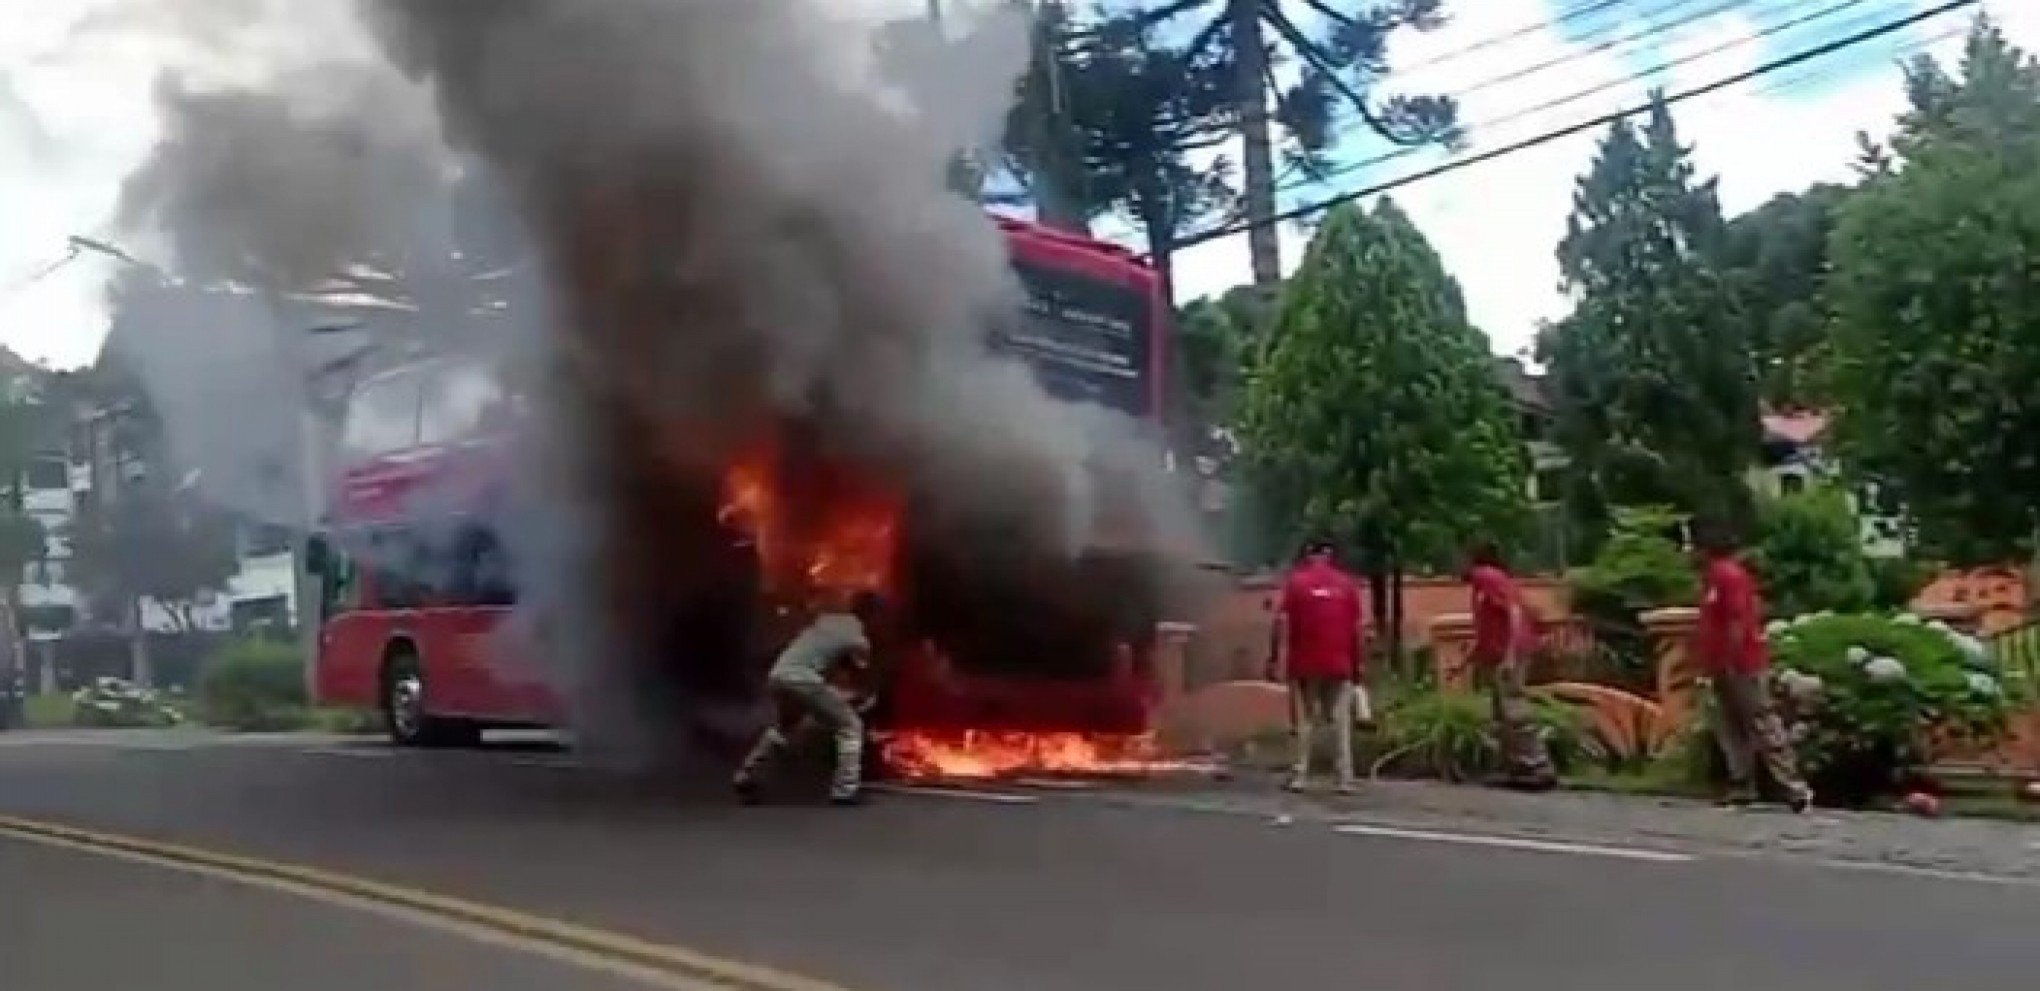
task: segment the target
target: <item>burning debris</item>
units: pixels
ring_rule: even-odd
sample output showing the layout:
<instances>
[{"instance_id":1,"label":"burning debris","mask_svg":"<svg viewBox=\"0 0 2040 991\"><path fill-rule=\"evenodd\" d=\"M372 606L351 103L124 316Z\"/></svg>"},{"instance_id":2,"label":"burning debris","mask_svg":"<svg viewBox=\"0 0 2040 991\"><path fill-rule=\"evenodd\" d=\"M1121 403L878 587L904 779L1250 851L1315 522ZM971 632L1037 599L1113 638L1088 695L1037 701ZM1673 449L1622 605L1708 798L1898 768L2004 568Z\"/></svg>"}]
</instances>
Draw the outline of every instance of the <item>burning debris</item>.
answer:
<instances>
[{"instance_id":1,"label":"burning debris","mask_svg":"<svg viewBox=\"0 0 2040 991\"><path fill-rule=\"evenodd\" d=\"M489 319L448 318L447 293L425 293L401 336L496 362L531 401L502 501L490 503L515 571L523 652L544 659L580 742L639 760L750 724L762 665L820 598L854 588L880 589L905 607L877 646L897 689L882 707L892 758L910 774L1147 767L1145 654L1166 588L1152 555L1107 548L1190 544L1158 481L1161 459L1135 417L1050 397L1024 364L987 349L987 335L1025 309L998 231L977 208L943 189L961 120L996 121L1023 53L1020 24L989 14L974 39L968 79L925 79L904 98L873 81L865 29L820 0L361 0L362 50L203 90L169 80L160 90L169 131L129 191L128 216L164 228L176 256L287 291L369 254L433 269L447 258L510 258L519 306ZM295 6L253 3L266 37L290 36ZM475 228L493 232L485 250L460 243ZM435 122L433 142L420 141L419 111ZM985 95L984 106L955 107L956 93ZM367 93L399 106L386 122ZM306 222L338 209L347 223ZM432 336L442 318L466 331ZM404 176L379 192L372 175Z\"/></svg>"}]
</instances>

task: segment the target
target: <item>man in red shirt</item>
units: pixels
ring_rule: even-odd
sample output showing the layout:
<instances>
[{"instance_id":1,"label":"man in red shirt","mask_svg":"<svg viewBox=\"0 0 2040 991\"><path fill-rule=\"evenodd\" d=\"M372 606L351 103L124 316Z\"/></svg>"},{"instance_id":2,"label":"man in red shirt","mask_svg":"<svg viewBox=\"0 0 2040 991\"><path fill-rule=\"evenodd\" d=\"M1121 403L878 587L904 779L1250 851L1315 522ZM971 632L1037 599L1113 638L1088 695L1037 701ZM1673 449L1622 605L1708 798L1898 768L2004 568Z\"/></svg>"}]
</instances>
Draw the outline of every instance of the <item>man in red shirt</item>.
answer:
<instances>
[{"instance_id":1,"label":"man in red shirt","mask_svg":"<svg viewBox=\"0 0 2040 991\"><path fill-rule=\"evenodd\" d=\"M1534 624L1523 603L1520 590L1507 569L1497 546L1485 541L1471 549L1466 577L1471 593L1475 636L1471 660L1489 673L1493 717L1506 775L1506 785L1533 790L1548 790L1557 784L1557 773L1536 722L1525 684L1526 667L1537 638Z\"/></svg>"},{"instance_id":2,"label":"man in red shirt","mask_svg":"<svg viewBox=\"0 0 2040 991\"><path fill-rule=\"evenodd\" d=\"M1365 634L1360 584L1335 564L1333 545L1319 540L1308 545L1303 558L1285 580L1278 607L1269 664L1269 680L1286 680L1291 687L1295 720L1295 761L1287 789L1300 792L1308 785L1315 725L1328 723L1334 735L1338 792L1348 794L1354 790L1353 721L1355 686L1361 674Z\"/></svg>"},{"instance_id":3,"label":"man in red shirt","mask_svg":"<svg viewBox=\"0 0 2040 991\"><path fill-rule=\"evenodd\" d=\"M1774 706L1767 683L1769 657L1763 629L1764 609L1756 580L1737 557L1734 544L1722 528L1709 525L1696 534L1696 557L1702 573L1703 595L1693 645L1694 661L1711 682L1715 699L1712 728L1728 769L1729 787L1722 804L1735 807L1747 806L1756 796L1754 771L1759 760L1773 782L1785 791L1792 811L1801 812L1810 806L1813 794L1797 771L1796 756Z\"/></svg>"}]
</instances>

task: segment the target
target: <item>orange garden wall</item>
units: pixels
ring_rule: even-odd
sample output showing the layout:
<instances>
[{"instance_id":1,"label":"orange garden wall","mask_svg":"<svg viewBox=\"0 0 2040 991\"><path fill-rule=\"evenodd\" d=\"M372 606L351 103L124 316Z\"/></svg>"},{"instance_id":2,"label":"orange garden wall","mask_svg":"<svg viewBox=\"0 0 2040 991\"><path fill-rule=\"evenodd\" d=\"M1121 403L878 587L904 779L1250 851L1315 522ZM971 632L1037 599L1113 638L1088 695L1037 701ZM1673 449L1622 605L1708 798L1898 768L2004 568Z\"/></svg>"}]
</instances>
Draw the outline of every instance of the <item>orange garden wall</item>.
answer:
<instances>
[{"instance_id":1,"label":"orange garden wall","mask_svg":"<svg viewBox=\"0 0 2040 991\"><path fill-rule=\"evenodd\" d=\"M2000 632L2023 623L2027 598L2025 572L2016 566L1945 572L1915 598L1915 608L1972 608L1977 610L1979 629L1986 634Z\"/></svg>"}]
</instances>

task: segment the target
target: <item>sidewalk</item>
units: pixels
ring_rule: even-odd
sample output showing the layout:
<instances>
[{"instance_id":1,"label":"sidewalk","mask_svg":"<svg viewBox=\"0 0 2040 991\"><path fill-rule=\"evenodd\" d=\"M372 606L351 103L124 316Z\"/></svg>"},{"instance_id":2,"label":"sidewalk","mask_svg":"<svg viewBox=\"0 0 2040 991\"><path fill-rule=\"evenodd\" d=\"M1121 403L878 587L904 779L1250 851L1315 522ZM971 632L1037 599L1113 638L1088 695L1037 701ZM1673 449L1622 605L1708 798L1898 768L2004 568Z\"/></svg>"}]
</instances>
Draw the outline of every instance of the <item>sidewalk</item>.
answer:
<instances>
[{"instance_id":1,"label":"sidewalk","mask_svg":"<svg viewBox=\"0 0 2040 991\"><path fill-rule=\"evenodd\" d=\"M1233 781L1180 780L1129 784L1111 799L1136 804L1156 803L1236 814L1334 819L1348 818L1409 827L1612 843L1651 841L1711 849L1878 864L2040 881L2040 827L1982 819L1927 819L1903 815L1816 810L1800 817L1772 807L1730 812L1693 800L1568 791L1532 795L1475 786L1385 779L1364 784L1360 794L1349 799L1325 795L1292 796L1278 791L1276 776L1245 770Z\"/></svg>"}]
</instances>

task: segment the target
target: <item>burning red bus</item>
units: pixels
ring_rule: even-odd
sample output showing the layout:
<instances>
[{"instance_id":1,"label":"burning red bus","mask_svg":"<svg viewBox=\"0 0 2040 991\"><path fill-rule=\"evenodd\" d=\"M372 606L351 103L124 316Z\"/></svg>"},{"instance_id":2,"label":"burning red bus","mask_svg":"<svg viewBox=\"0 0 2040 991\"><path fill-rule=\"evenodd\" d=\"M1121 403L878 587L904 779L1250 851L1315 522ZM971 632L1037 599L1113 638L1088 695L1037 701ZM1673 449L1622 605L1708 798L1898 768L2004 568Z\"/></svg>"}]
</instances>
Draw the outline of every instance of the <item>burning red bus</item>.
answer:
<instances>
[{"instance_id":1,"label":"burning red bus","mask_svg":"<svg viewBox=\"0 0 2040 991\"><path fill-rule=\"evenodd\" d=\"M879 585L908 603L903 644L889 663L879 717L900 762L968 773L1011 766L1107 764L1146 730L1153 691L1147 660L1156 620L1151 596L1130 591L1146 582L1145 550L1124 545L1098 548L1075 561L1034 562L1022 568L976 569L938 540L915 539L912 502L866 480L832 481L824 520L804 520L797 540L780 509L790 477L782 436L767 436L724 470L715 520L746 559L717 610L775 617L789 610L757 607L782 591L777 578L805 586ZM470 743L487 727L553 724L564 715L542 672L500 656L492 637L516 599L502 547L485 527L462 529L451 548L428 549L410 533L422 512L488 517L482 505L500 497L518 401L480 368L454 361L423 361L377 375L355 389L341 434L344 468L329 525L310 557L322 580L314 691L323 704L382 709L400 745ZM1027 313L994 331L992 347L1026 361L1047 393L1068 401L1096 404L1159 427L1170 311L1152 269L1124 249L1022 222L999 220L1013 267L1027 295ZM749 637L737 630L730 649L758 668L783 630ZM986 603L1011 603L1015 615L987 617ZM810 484L818 466L799 469Z\"/></svg>"}]
</instances>

